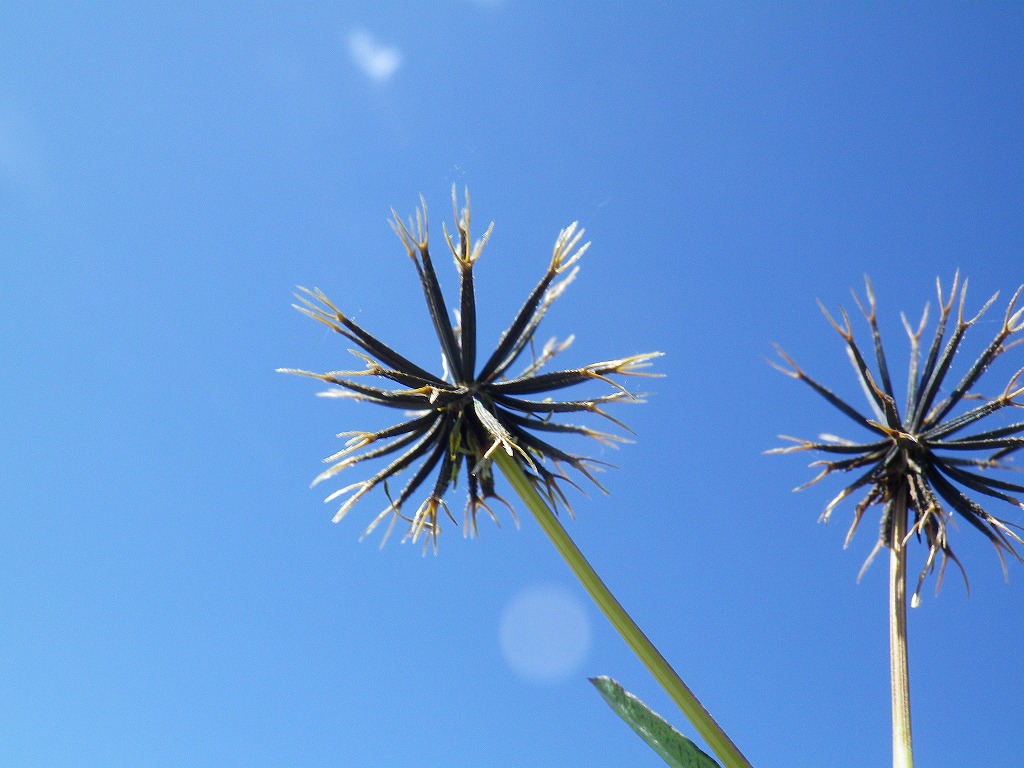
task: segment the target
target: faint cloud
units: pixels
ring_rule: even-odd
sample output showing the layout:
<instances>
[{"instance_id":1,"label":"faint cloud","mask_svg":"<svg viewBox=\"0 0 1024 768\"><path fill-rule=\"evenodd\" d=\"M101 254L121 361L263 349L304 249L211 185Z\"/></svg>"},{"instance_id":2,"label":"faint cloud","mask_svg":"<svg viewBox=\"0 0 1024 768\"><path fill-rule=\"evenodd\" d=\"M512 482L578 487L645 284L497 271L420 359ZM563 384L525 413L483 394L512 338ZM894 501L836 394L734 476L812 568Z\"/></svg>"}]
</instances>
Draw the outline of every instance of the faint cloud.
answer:
<instances>
[{"instance_id":1,"label":"faint cloud","mask_svg":"<svg viewBox=\"0 0 1024 768\"><path fill-rule=\"evenodd\" d=\"M41 168L38 154L34 145L32 128L26 116L19 111L0 106L0 177L24 185L31 184L39 180Z\"/></svg>"},{"instance_id":2,"label":"faint cloud","mask_svg":"<svg viewBox=\"0 0 1024 768\"><path fill-rule=\"evenodd\" d=\"M588 618L583 606L568 589L548 584L525 588L515 595L506 606L501 619L499 633L502 653L509 666L522 677L537 682L557 682L569 676L583 663L590 648L591 634Z\"/></svg>"},{"instance_id":3,"label":"faint cloud","mask_svg":"<svg viewBox=\"0 0 1024 768\"><path fill-rule=\"evenodd\" d=\"M402 59L401 51L397 47L380 44L366 30L356 29L350 32L348 38L349 53L356 64L368 77L378 83L382 83L388 80L400 66Z\"/></svg>"}]
</instances>

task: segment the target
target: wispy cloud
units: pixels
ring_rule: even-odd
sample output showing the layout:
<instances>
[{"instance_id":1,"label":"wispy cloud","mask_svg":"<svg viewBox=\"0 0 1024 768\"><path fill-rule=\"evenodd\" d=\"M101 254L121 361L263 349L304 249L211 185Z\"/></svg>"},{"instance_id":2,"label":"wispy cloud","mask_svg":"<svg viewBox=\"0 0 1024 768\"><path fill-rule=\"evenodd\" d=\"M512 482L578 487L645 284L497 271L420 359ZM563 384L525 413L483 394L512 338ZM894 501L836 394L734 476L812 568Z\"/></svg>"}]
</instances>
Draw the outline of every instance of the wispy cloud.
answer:
<instances>
[{"instance_id":1,"label":"wispy cloud","mask_svg":"<svg viewBox=\"0 0 1024 768\"><path fill-rule=\"evenodd\" d=\"M0 180L8 180L24 185L38 181L41 170L39 158L32 140L33 133L31 125L26 115L5 105L0 105Z\"/></svg>"},{"instance_id":2,"label":"wispy cloud","mask_svg":"<svg viewBox=\"0 0 1024 768\"><path fill-rule=\"evenodd\" d=\"M385 82L393 75L400 65L402 60L402 53L397 47L380 44L366 30L356 29L350 32L348 38L349 53L356 64L369 78L379 83Z\"/></svg>"}]
</instances>

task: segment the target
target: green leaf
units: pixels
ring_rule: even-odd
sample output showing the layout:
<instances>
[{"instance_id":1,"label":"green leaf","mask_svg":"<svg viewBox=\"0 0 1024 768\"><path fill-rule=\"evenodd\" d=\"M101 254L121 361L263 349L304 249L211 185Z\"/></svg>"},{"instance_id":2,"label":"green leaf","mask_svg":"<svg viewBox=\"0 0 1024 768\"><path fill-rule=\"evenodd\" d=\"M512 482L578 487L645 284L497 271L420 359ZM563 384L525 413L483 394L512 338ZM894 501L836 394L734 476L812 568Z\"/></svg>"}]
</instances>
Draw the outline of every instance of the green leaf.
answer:
<instances>
[{"instance_id":1,"label":"green leaf","mask_svg":"<svg viewBox=\"0 0 1024 768\"><path fill-rule=\"evenodd\" d=\"M620 716L671 768L720 768L719 764L634 696L626 691L616 681L604 676L589 679L615 713Z\"/></svg>"}]
</instances>

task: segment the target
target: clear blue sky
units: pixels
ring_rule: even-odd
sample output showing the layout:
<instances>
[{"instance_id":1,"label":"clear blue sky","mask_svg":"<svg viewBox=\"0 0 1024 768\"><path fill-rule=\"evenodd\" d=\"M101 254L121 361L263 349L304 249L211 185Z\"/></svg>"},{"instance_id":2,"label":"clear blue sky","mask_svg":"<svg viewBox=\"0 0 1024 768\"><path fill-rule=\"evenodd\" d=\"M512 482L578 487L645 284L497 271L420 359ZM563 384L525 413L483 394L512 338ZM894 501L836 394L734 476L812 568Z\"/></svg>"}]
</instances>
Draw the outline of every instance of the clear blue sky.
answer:
<instances>
[{"instance_id":1,"label":"clear blue sky","mask_svg":"<svg viewBox=\"0 0 1024 768\"><path fill-rule=\"evenodd\" d=\"M478 271L482 339L495 339L545 265L558 229L578 218L593 241L580 277L549 315L540 336L578 336L565 362L585 363L653 350L665 352L648 405L619 409L638 439L608 458L621 468L603 478L612 495L578 499L568 528L619 597L756 766L886 765L890 753L885 561L854 583L878 524L867 519L849 551L841 548L853 506L839 508L830 527L815 524L837 481L791 495L811 475L801 457L762 457L779 435L845 430L843 416L764 364L774 341L851 399L861 397L838 342L813 303L852 308L847 289L872 276L896 369L904 370L899 310L917 318L938 277L970 276L971 307L1024 281L1024 12L1015 4L839 9L816 5L454 2L252 4L20 4L5 11L0 43L0 766L69 766L656 766L661 763L605 707L584 677L611 674L689 733L687 725L591 607L529 517L468 542L450 527L435 558L394 540L383 551L358 536L382 503L368 501L335 527L322 488L306 488L341 431L371 426L380 415L356 404L316 399L313 383L273 373L280 366L327 370L351 366L344 342L290 309L293 285L318 286L368 328L428 365L438 358L412 268L386 223L391 206L407 215L425 194L439 233L453 183L471 188L475 222L497 224ZM1008 586L988 543L964 525L951 540L972 578L969 599L956 573L909 618L917 760L925 766L1010 765L1020 762L1024 568L1011 562ZM502 630L524 595L547 589L583 605L591 638L570 673L538 681L505 660ZM996 330L997 312L980 324L975 343ZM446 258L438 263L450 289L455 275Z\"/></svg>"}]
</instances>

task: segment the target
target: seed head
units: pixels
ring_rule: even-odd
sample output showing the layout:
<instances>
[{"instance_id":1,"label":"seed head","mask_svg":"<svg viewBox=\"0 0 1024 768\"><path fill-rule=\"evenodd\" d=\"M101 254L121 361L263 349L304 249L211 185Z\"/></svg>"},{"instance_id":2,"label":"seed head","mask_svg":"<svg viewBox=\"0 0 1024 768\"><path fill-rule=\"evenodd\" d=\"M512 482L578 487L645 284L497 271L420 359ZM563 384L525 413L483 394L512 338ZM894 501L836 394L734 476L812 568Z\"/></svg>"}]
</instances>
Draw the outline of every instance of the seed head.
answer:
<instances>
[{"instance_id":1,"label":"seed head","mask_svg":"<svg viewBox=\"0 0 1024 768\"><path fill-rule=\"evenodd\" d=\"M869 433L866 440L854 441L822 434L816 442L781 436L795 445L772 450L767 453L821 452L838 458L811 463L822 470L803 489L836 472L861 472L826 507L820 519L825 522L839 503L862 488L866 493L854 510L854 519L846 540L848 545L864 513L873 506L882 506L881 535L861 574L881 548L903 547L911 537L925 540L929 549L911 605L919 605L922 583L939 561L936 591L940 587L945 566L950 559L967 575L948 544L948 526L958 515L992 542L1006 575L1005 554L1023 560L1014 545L1024 543L1017 531L1020 527L990 514L972 496L994 499L1024 509L1024 486L999 476L1002 471L1021 471L1012 464L1012 455L1024 445L1024 421L963 434L967 428L978 429L983 421L1007 408L1022 408L1021 369L1014 374L997 397L985 398L973 390L993 362L1024 339L1014 338L1024 327L1024 309L1015 308L1024 288L1018 288L992 341L959 379L949 379L954 359L967 331L987 312L999 295L993 296L972 319L964 319L967 281L960 288L958 272L947 298L937 280L939 320L922 368L920 343L928 322L928 306L916 330L902 317L911 344L906 404L902 410L898 407L876 319L876 305L871 283L866 279L866 305L853 295L870 328L877 371L872 371L854 338L848 315L841 309L841 324L821 308L829 322L843 340L846 351L871 410L869 417L806 374L781 348L775 347L786 366L770 363L785 375L805 383ZM907 515L906 539L895 541L897 514Z\"/></svg>"},{"instance_id":2,"label":"seed head","mask_svg":"<svg viewBox=\"0 0 1024 768\"><path fill-rule=\"evenodd\" d=\"M490 460L496 451L503 451L519 463L531 483L552 506L570 509L563 486L579 487L564 471L569 467L602 489L592 473L605 463L568 452L549 442L551 436L563 433L584 436L613 447L625 438L558 420L562 414L594 413L626 428L603 410L610 403L643 401L612 379L618 376L653 376L645 370L659 353L643 354L572 369L542 372L547 364L570 346L573 336L561 342L551 339L537 352L533 339L544 314L578 274L577 263L590 244L579 245L584 232L574 223L559 233L548 268L488 357L478 358L474 268L493 229L493 223L476 243L471 240L469 197L460 213L454 188L455 235L443 231L460 278L458 322L453 322L436 274L429 248L427 209L423 198L414 219L404 222L393 212L392 226L417 271L441 353L443 372L435 375L383 343L342 313L319 289L299 289L297 309L347 339L358 348L349 351L365 365L364 370L318 373L289 369L279 371L312 377L333 386L321 395L377 404L405 412L405 421L376 432L345 432L346 447L325 460L330 466L314 480L313 486L364 460L386 459L386 465L367 479L333 492L326 501L346 497L333 520L340 521L362 497L382 486L389 503L367 528L364 536L390 517L385 540L398 519L408 524L407 538L415 541L422 535L437 548L440 510L455 521L444 499L464 471L468 497L464 518L466 535L476 535L476 515L482 510L498 521L488 502L495 500L507 507L515 520L514 508L497 494ZM592 381L607 383L612 392L588 399L554 400L553 392ZM409 500L432 478L428 492L411 515L404 511ZM406 471L410 478L396 494L388 484ZM531 358L516 375L509 372L528 349Z\"/></svg>"}]
</instances>

